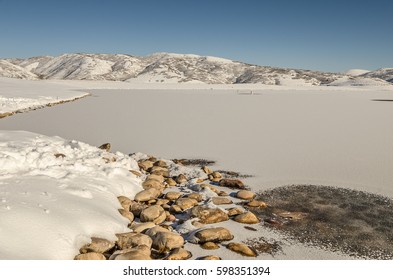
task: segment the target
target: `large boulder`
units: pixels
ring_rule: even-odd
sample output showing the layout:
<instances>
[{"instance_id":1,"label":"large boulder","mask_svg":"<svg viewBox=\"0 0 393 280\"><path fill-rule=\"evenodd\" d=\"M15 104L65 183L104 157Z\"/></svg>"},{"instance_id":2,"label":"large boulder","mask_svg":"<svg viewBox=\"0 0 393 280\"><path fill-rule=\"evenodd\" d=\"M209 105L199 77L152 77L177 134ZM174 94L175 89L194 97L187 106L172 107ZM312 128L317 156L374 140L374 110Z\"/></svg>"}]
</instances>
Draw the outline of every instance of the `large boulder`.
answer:
<instances>
[{"instance_id":1,"label":"large boulder","mask_svg":"<svg viewBox=\"0 0 393 280\"><path fill-rule=\"evenodd\" d=\"M138 202L144 202L148 201L153 200L159 197L161 193L158 189L153 188L149 188L140 192L135 195L134 200Z\"/></svg>"}]
</instances>

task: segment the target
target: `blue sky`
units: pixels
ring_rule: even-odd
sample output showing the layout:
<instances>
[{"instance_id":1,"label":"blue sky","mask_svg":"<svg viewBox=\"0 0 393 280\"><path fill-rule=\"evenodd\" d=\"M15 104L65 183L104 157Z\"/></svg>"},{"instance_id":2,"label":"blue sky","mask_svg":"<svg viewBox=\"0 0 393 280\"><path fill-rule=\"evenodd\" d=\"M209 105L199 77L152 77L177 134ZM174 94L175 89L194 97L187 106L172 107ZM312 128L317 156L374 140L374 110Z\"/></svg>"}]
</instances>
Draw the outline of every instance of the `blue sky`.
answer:
<instances>
[{"instance_id":1,"label":"blue sky","mask_svg":"<svg viewBox=\"0 0 393 280\"><path fill-rule=\"evenodd\" d=\"M393 67L393 1L389 0L348 1L260 0L223 1L219 0L112 0L108 1L76 0L51 1L45 0L0 0L0 57L27 57L39 55L58 55L64 53L82 52L95 53L123 53L135 55L144 55L156 52L188 53L217 56L254 64L328 71L343 71L354 68L359 68L372 70L383 67Z\"/></svg>"}]
</instances>

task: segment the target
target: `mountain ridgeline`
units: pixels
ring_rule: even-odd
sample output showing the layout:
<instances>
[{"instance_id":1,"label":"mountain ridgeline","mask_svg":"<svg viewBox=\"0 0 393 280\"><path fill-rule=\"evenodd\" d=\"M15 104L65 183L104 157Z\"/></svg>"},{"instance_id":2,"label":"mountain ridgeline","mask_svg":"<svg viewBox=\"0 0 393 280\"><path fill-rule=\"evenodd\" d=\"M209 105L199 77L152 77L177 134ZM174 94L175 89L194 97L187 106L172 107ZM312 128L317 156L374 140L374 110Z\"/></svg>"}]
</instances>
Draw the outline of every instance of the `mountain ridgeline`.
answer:
<instances>
[{"instance_id":1,"label":"mountain ridgeline","mask_svg":"<svg viewBox=\"0 0 393 280\"><path fill-rule=\"evenodd\" d=\"M216 57L167 53L158 53L143 57L119 54L66 54L54 57L50 56L33 57L25 59L0 59L0 76L14 78L35 80L42 79L81 80L99 80L120 81L140 83L194 83L217 84L236 84L247 83L273 85L305 86L310 85L316 86L325 85L342 85L357 86L370 85L374 86L391 85L393 81L393 69L386 68L354 76L349 74L331 73L316 71L260 66L243 63Z\"/></svg>"}]
</instances>

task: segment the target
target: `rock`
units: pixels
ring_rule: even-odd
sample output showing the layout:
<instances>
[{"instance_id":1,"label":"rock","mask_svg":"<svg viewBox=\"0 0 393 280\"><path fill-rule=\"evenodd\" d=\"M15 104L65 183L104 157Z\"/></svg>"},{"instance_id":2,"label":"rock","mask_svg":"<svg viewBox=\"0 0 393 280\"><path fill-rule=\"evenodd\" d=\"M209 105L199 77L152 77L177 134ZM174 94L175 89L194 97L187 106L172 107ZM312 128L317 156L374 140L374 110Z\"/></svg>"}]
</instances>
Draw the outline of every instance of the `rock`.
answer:
<instances>
[{"instance_id":1,"label":"rock","mask_svg":"<svg viewBox=\"0 0 393 280\"><path fill-rule=\"evenodd\" d=\"M183 174L181 174L177 176L175 180L178 184L182 184L187 182L188 181L185 175Z\"/></svg>"},{"instance_id":2,"label":"rock","mask_svg":"<svg viewBox=\"0 0 393 280\"><path fill-rule=\"evenodd\" d=\"M198 258L198 260L221 260L221 258L217 256L211 255L207 256L206 256Z\"/></svg>"},{"instance_id":3,"label":"rock","mask_svg":"<svg viewBox=\"0 0 393 280\"><path fill-rule=\"evenodd\" d=\"M255 193L247 190L241 190L237 192L236 195L237 198L245 200L252 200L256 195Z\"/></svg>"},{"instance_id":4,"label":"rock","mask_svg":"<svg viewBox=\"0 0 393 280\"><path fill-rule=\"evenodd\" d=\"M158 198L161 193L158 189L153 188L149 188L149 189L144 190L140 192L135 195L134 200L138 202L143 202Z\"/></svg>"},{"instance_id":5,"label":"rock","mask_svg":"<svg viewBox=\"0 0 393 280\"><path fill-rule=\"evenodd\" d=\"M175 222L177 218L175 218L177 217L171 214L169 215L167 215L166 220L168 222Z\"/></svg>"},{"instance_id":6,"label":"rock","mask_svg":"<svg viewBox=\"0 0 393 280\"><path fill-rule=\"evenodd\" d=\"M153 163L155 164L152 165L164 168L167 168L168 167L166 162L162 160L159 160Z\"/></svg>"},{"instance_id":7,"label":"rock","mask_svg":"<svg viewBox=\"0 0 393 280\"><path fill-rule=\"evenodd\" d=\"M191 214L192 215L190 216L199 218L200 222L204 224L209 224L221 222L226 221L229 219L228 215L222 210L219 208L209 208L205 206L196 206L192 209Z\"/></svg>"},{"instance_id":8,"label":"rock","mask_svg":"<svg viewBox=\"0 0 393 280\"><path fill-rule=\"evenodd\" d=\"M156 205L159 205L163 207L163 205L167 204L171 201L168 199L159 199L156 201Z\"/></svg>"},{"instance_id":9,"label":"rock","mask_svg":"<svg viewBox=\"0 0 393 280\"><path fill-rule=\"evenodd\" d=\"M222 178L222 174L216 171L212 172L211 174L213 177L214 178L218 179Z\"/></svg>"},{"instance_id":10,"label":"rock","mask_svg":"<svg viewBox=\"0 0 393 280\"><path fill-rule=\"evenodd\" d=\"M207 179L199 178L196 180L196 183L201 183L205 181Z\"/></svg>"},{"instance_id":11,"label":"rock","mask_svg":"<svg viewBox=\"0 0 393 280\"><path fill-rule=\"evenodd\" d=\"M80 249L80 253L83 254L89 253L92 252L99 253L103 254L109 251L114 248L115 244L115 242L110 241L106 239L94 237L92 237L90 243L85 245Z\"/></svg>"},{"instance_id":12,"label":"rock","mask_svg":"<svg viewBox=\"0 0 393 280\"><path fill-rule=\"evenodd\" d=\"M232 189L245 189L245 186L243 182L237 179L222 179L219 181L219 185L223 187L226 187Z\"/></svg>"},{"instance_id":13,"label":"rock","mask_svg":"<svg viewBox=\"0 0 393 280\"><path fill-rule=\"evenodd\" d=\"M233 202L230 198L226 197L214 197L213 196L212 201L215 205L232 204Z\"/></svg>"},{"instance_id":14,"label":"rock","mask_svg":"<svg viewBox=\"0 0 393 280\"><path fill-rule=\"evenodd\" d=\"M238 243L232 242L227 245L227 248L232 251L240 254L244 256L253 257L254 257L258 256L257 252L253 249L250 247L242 243Z\"/></svg>"},{"instance_id":15,"label":"rock","mask_svg":"<svg viewBox=\"0 0 393 280\"><path fill-rule=\"evenodd\" d=\"M152 174L148 176L147 175L146 181L149 180L155 180L161 183L164 183L165 179L162 175Z\"/></svg>"},{"instance_id":16,"label":"rock","mask_svg":"<svg viewBox=\"0 0 393 280\"><path fill-rule=\"evenodd\" d=\"M183 211L187 209L189 209L198 204L198 201L194 199L188 198L180 198L176 200L175 204L180 207Z\"/></svg>"},{"instance_id":17,"label":"rock","mask_svg":"<svg viewBox=\"0 0 393 280\"><path fill-rule=\"evenodd\" d=\"M145 245L139 245L139 246L132 248L121 250L114 252L110 258L110 260L151 260L151 252L149 247Z\"/></svg>"},{"instance_id":18,"label":"rock","mask_svg":"<svg viewBox=\"0 0 393 280\"><path fill-rule=\"evenodd\" d=\"M157 158L153 156L149 156L148 160L154 163L155 162L157 161Z\"/></svg>"},{"instance_id":19,"label":"rock","mask_svg":"<svg viewBox=\"0 0 393 280\"><path fill-rule=\"evenodd\" d=\"M145 171L149 170L148 169L153 167L153 162L149 160L143 160L139 162L138 163L139 168Z\"/></svg>"},{"instance_id":20,"label":"rock","mask_svg":"<svg viewBox=\"0 0 393 280\"><path fill-rule=\"evenodd\" d=\"M229 194L228 193L224 191L220 191L218 194L218 196L229 196Z\"/></svg>"},{"instance_id":21,"label":"rock","mask_svg":"<svg viewBox=\"0 0 393 280\"><path fill-rule=\"evenodd\" d=\"M209 184L201 184L201 187L202 189L207 188L216 193L216 194L220 193L220 190L219 190L215 187Z\"/></svg>"},{"instance_id":22,"label":"rock","mask_svg":"<svg viewBox=\"0 0 393 280\"><path fill-rule=\"evenodd\" d=\"M292 220L301 220L308 216L308 214L303 212L279 212L281 213L277 213L280 217Z\"/></svg>"},{"instance_id":23,"label":"rock","mask_svg":"<svg viewBox=\"0 0 393 280\"><path fill-rule=\"evenodd\" d=\"M142 183L142 187L145 189L155 188L161 192L164 190L165 186L160 182L156 180L150 180L152 179L148 180L147 180Z\"/></svg>"},{"instance_id":24,"label":"rock","mask_svg":"<svg viewBox=\"0 0 393 280\"><path fill-rule=\"evenodd\" d=\"M202 168L203 172L207 174L208 175L213 173L213 171L208 167L207 166L203 166Z\"/></svg>"},{"instance_id":25,"label":"rock","mask_svg":"<svg viewBox=\"0 0 393 280\"><path fill-rule=\"evenodd\" d=\"M194 220L196 221L192 221L192 225L197 228L200 228L205 227L206 224L201 223L199 220Z\"/></svg>"},{"instance_id":26,"label":"rock","mask_svg":"<svg viewBox=\"0 0 393 280\"><path fill-rule=\"evenodd\" d=\"M157 225L153 227L149 229L144 233L153 239L155 235L159 232L170 232L169 230L161 226L160 226Z\"/></svg>"},{"instance_id":27,"label":"rock","mask_svg":"<svg viewBox=\"0 0 393 280\"><path fill-rule=\"evenodd\" d=\"M169 176L169 170L166 168L161 167L157 166L153 166L153 167L149 169L151 174L160 175L166 178L170 177Z\"/></svg>"},{"instance_id":28,"label":"rock","mask_svg":"<svg viewBox=\"0 0 393 280\"><path fill-rule=\"evenodd\" d=\"M111 145L110 143L106 143L101 145L100 144L99 149L100 149L104 150L108 152L110 151Z\"/></svg>"},{"instance_id":29,"label":"rock","mask_svg":"<svg viewBox=\"0 0 393 280\"><path fill-rule=\"evenodd\" d=\"M142 175L139 171L133 170L128 170L137 177L141 177Z\"/></svg>"},{"instance_id":30,"label":"rock","mask_svg":"<svg viewBox=\"0 0 393 280\"><path fill-rule=\"evenodd\" d=\"M192 257L192 253L182 248L177 248L172 251L171 251L170 255L169 255L164 259L167 260L186 260L191 258Z\"/></svg>"},{"instance_id":31,"label":"rock","mask_svg":"<svg viewBox=\"0 0 393 280\"><path fill-rule=\"evenodd\" d=\"M210 250L214 250L219 248L221 247L217 244L213 242L208 242L201 244L201 246L203 249Z\"/></svg>"},{"instance_id":32,"label":"rock","mask_svg":"<svg viewBox=\"0 0 393 280\"><path fill-rule=\"evenodd\" d=\"M171 178L168 178L164 181L170 186L176 186L177 184L175 180Z\"/></svg>"},{"instance_id":33,"label":"rock","mask_svg":"<svg viewBox=\"0 0 393 280\"><path fill-rule=\"evenodd\" d=\"M129 211L130 209L130 205L133 203L132 200L127 197L123 196L118 196L120 197L117 197L120 203L123 208L124 209Z\"/></svg>"},{"instance_id":34,"label":"rock","mask_svg":"<svg viewBox=\"0 0 393 280\"><path fill-rule=\"evenodd\" d=\"M171 251L173 249L177 248L181 248L184 244L184 240L182 236L178 234L171 232L159 232L154 236L153 241L153 248L161 252Z\"/></svg>"},{"instance_id":35,"label":"rock","mask_svg":"<svg viewBox=\"0 0 393 280\"><path fill-rule=\"evenodd\" d=\"M124 217L128 219L131 224L134 220L134 216L133 213L130 212L126 210L122 209L118 209L119 213Z\"/></svg>"},{"instance_id":36,"label":"rock","mask_svg":"<svg viewBox=\"0 0 393 280\"><path fill-rule=\"evenodd\" d=\"M139 245L144 245L148 247L149 248L151 248L152 244L152 239L147 235L141 233L133 232L130 232L126 233L116 234L118 241L116 242L117 246L121 249L125 249L129 248L136 247Z\"/></svg>"},{"instance_id":37,"label":"rock","mask_svg":"<svg viewBox=\"0 0 393 280\"><path fill-rule=\"evenodd\" d=\"M245 212L247 213L240 214L234 217L234 221L241 223L250 224L254 224L259 223L259 219L251 212Z\"/></svg>"},{"instance_id":38,"label":"rock","mask_svg":"<svg viewBox=\"0 0 393 280\"><path fill-rule=\"evenodd\" d=\"M60 158L64 158L67 156L65 154L61 153L57 153L53 155L57 158L62 157Z\"/></svg>"},{"instance_id":39,"label":"rock","mask_svg":"<svg viewBox=\"0 0 393 280\"><path fill-rule=\"evenodd\" d=\"M153 205L141 211L140 218L141 222L154 222L155 224L159 224L165 221L166 218L165 211L161 206L157 205Z\"/></svg>"},{"instance_id":40,"label":"rock","mask_svg":"<svg viewBox=\"0 0 393 280\"><path fill-rule=\"evenodd\" d=\"M268 207L267 203L266 203L262 201L257 200L253 200L249 202L248 201L247 206L252 207L264 208Z\"/></svg>"},{"instance_id":41,"label":"rock","mask_svg":"<svg viewBox=\"0 0 393 280\"><path fill-rule=\"evenodd\" d=\"M90 252L88 253L80 254L76 256L75 256L74 260L106 260L105 256L103 254L94 252Z\"/></svg>"},{"instance_id":42,"label":"rock","mask_svg":"<svg viewBox=\"0 0 393 280\"><path fill-rule=\"evenodd\" d=\"M195 237L199 240L198 243L205 243L210 241L213 242L217 242L228 241L233 239L233 236L229 230L225 228L221 227L216 227L218 228L213 228L203 229L195 233Z\"/></svg>"},{"instance_id":43,"label":"rock","mask_svg":"<svg viewBox=\"0 0 393 280\"><path fill-rule=\"evenodd\" d=\"M167 192L165 195L165 198L171 200L177 200L181 195L182 197L182 193L178 192L170 191L171 192Z\"/></svg>"},{"instance_id":44,"label":"rock","mask_svg":"<svg viewBox=\"0 0 393 280\"><path fill-rule=\"evenodd\" d=\"M182 213L183 211L181 207L177 205L172 205L169 210L170 212L175 214Z\"/></svg>"},{"instance_id":45,"label":"rock","mask_svg":"<svg viewBox=\"0 0 393 280\"><path fill-rule=\"evenodd\" d=\"M135 232L139 233L143 232L148 229L156 226L156 224L152 222L146 222L148 223L132 224L130 228Z\"/></svg>"},{"instance_id":46,"label":"rock","mask_svg":"<svg viewBox=\"0 0 393 280\"><path fill-rule=\"evenodd\" d=\"M245 213L243 212L245 211L241 208L237 207L233 208L228 209L228 216L235 216L241 214Z\"/></svg>"},{"instance_id":47,"label":"rock","mask_svg":"<svg viewBox=\"0 0 393 280\"><path fill-rule=\"evenodd\" d=\"M201 202L203 200L203 196L201 194L193 192L194 193L187 194L185 197L192 199L194 199L199 202Z\"/></svg>"},{"instance_id":48,"label":"rock","mask_svg":"<svg viewBox=\"0 0 393 280\"><path fill-rule=\"evenodd\" d=\"M148 205L137 203L139 202L132 201L132 204L131 204L129 209L131 210L129 211L133 213L135 217L139 217L142 210L148 207L146 206Z\"/></svg>"}]
</instances>

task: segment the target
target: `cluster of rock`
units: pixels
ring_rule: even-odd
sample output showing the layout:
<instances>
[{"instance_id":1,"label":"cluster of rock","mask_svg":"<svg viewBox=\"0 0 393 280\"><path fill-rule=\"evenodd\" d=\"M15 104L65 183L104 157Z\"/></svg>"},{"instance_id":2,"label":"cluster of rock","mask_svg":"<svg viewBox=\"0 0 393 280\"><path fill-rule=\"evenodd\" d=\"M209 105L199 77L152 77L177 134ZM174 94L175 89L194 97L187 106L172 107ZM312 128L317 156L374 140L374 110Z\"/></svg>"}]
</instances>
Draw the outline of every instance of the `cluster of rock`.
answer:
<instances>
[{"instance_id":1,"label":"cluster of rock","mask_svg":"<svg viewBox=\"0 0 393 280\"><path fill-rule=\"evenodd\" d=\"M266 203L254 199L256 194L246 189L242 181L231 178L226 178L219 172L210 170L207 166L193 168L198 168L198 172L178 173L185 169L181 164L166 160L158 160L153 157L138 160L139 171L133 170L129 171L145 180L142 184L143 190L135 195L133 199L123 196L117 197L121 206L119 213L128 220L130 232L118 233L116 241L93 237L90 243L80 248L80 254L75 257L76 260L148 260L152 259L183 260L193 257L197 259L220 259L220 257L209 254L194 257L184 246L188 242L200 245L204 250L212 250L220 248L220 244L232 251L245 256L256 257L257 253L254 249L243 243L229 241L233 240L234 236L229 229L215 224L231 220L246 225L261 223L258 217L241 205L260 208L267 207ZM109 150L110 146L102 146L101 148ZM234 200L238 202L239 205L235 204Z\"/></svg>"}]
</instances>

